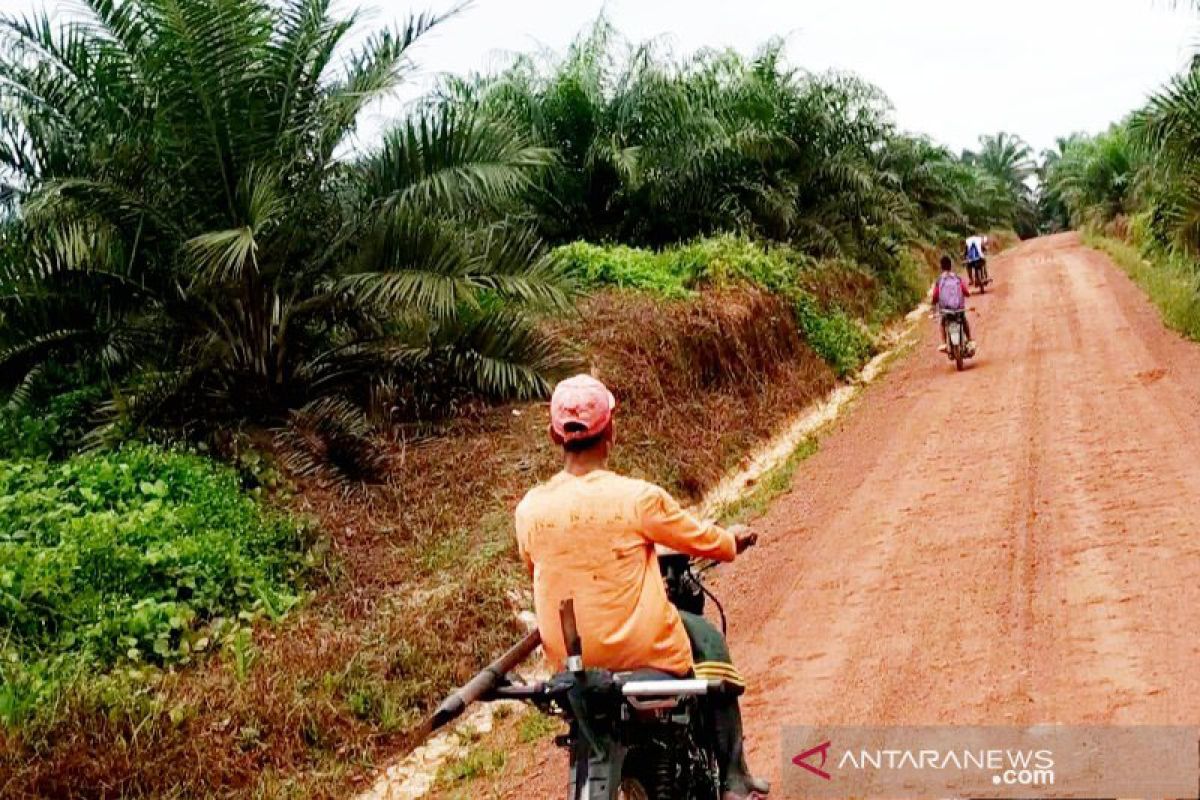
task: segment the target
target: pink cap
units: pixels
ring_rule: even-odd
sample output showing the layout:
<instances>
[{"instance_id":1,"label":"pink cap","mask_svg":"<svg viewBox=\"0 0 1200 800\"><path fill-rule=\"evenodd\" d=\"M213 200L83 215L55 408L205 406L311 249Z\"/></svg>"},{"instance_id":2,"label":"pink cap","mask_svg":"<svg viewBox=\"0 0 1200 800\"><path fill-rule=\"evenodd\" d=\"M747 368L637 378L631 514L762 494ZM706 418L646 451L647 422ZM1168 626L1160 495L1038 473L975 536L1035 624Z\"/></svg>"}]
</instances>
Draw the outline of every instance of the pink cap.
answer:
<instances>
[{"instance_id":1,"label":"pink cap","mask_svg":"<svg viewBox=\"0 0 1200 800\"><path fill-rule=\"evenodd\" d=\"M553 392L550 404L551 428L564 441L569 441L589 438L602 432L610 422L616 405L615 398L603 383L589 375L582 374L559 382Z\"/></svg>"}]
</instances>

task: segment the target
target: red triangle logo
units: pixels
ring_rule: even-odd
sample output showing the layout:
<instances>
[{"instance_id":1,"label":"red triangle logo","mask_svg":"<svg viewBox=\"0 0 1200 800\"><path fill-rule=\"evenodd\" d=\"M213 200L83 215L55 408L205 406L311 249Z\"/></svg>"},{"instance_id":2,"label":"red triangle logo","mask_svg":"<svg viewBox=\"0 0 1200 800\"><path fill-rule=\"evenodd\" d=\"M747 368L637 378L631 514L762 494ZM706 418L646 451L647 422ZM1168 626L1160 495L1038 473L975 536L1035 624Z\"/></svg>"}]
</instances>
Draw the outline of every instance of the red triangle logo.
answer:
<instances>
[{"instance_id":1,"label":"red triangle logo","mask_svg":"<svg viewBox=\"0 0 1200 800\"><path fill-rule=\"evenodd\" d=\"M831 742L828 740L799 754L792 759L792 763L804 769L825 780L831 780L831 774L823 769L826 763ZM820 754L820 763L816 765L807 762L811 759Z\"/></svg>"}]
</instances>

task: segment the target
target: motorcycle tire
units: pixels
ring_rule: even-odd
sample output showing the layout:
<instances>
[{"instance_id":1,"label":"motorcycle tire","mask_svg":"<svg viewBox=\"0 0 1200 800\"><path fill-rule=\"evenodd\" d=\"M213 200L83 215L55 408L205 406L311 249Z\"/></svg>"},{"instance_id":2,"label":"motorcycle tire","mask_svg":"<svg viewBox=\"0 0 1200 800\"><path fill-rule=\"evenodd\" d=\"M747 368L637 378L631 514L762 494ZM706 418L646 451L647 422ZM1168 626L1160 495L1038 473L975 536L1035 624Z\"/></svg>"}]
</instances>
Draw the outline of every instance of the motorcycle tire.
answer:
<instances>
[{"instance_id":1,"label":"motorcycle tire","mask_svg":"<svg viewBox=\"0 0 1200 800\"><path fill-rule=\"evenodd\" d=\"M643 784L637 778L629 777L623 777L617 793L617 800L651 800L649 794Z\"/></svg>"},{"instance_id":2,"label":"motorcycle tire","mask_svg":"<svg viewBox=\"0 0 1200 800\"><path fill-rule=\"evenodd\" d=\"M640 760L634 752L623 764L621 779L616 796L617 800L719 800L721 793L715 778L715 762L711 782L703 776L693 774L690 779L679 774L673 764L663 761L648 762Z\"/></svg>"},{"instance_id":3,"label":"motorcycle tire","mask_svg":"<svg viewBox=\"0 0 1200 800\"><path fill-rule=\"evenodd\" d=\"M954 358L957 371L964 371L964 351L962 347L959 347L954 349Z\"/></svg>"}]
</instances>

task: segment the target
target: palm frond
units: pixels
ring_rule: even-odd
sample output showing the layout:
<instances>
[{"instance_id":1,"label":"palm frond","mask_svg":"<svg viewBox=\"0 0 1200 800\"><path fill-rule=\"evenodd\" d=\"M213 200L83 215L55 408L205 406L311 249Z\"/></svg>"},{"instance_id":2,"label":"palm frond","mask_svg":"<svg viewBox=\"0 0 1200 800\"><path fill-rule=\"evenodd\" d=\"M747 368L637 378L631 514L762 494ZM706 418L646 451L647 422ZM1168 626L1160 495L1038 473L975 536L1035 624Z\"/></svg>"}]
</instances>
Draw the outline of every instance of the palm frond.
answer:
<instances>
[{"instance_id":1,"label":"palm frond","mask_svg":"<svg viewBox=\"0 0 1200 800\"><path fill-rule=\"evenodd\" d=\"M275 431L275 443L283 465L293 475L318 479L350 489L357 484L381 482L387 473L388 453L381 445L377 432L366 416L361 407L343 398L327 397L312 402L290 413L286 426Z\"/></svg>"},{"instance_id":2,"label":"palm frond","mask_svg":"<svg viewBox=\"0 0 1200 800\"><path fill-rule=\"evenodd\" d=\"M526 317L514 314L490 314L468 321L463 328L441 327L433 340L449 353L448 366L458 381L486 397L497 399L531 399L548 395L553 380L578 367L579 361L557 341L537 330Z\"/></svg>"},{"instance_id":3,"label":"palm frond","mask_svg":"<svg viewBox=\"0 0 1200 800\"><path fill-rule=\"evenodd\" d=\"M325 92L324 107L320 115L322 122L317 138L323 160L329 159L336 147L352 129L362 111L372 102L396 88L408 72L408 51L416 42L436 27L464 10L469 3L463 3L439 14L429 12L409 16L401 27L375 32L347 58L343 75L331 82Z\"/></svg>"},{"instance_id":4,"label":"palm frond","mask_svg":"<svg viewBox=\"0 0 1200 800\"><path fill-rule=\"evenodd\" d=\"M366 194L390 214L403 205L425 210L436 208L453 213L481 206L499 207L513 200L529 189L538 172L552 165L555 159L548 148L535 146L504 124L445 106L409 120L385 134L384 144L365 166L363 178Z\"/></svg>"},{"instance_id":5,"label":"palm frond","mask_svg":"<svg viewBox=\"0 0 1200 800\"><path fill-rule=\"evenodd\" d=\"M287 207L284 198L280 196L277 176L252 167L245 174L238 191L238 216L244 224L237 228L201 233L187 240L186 247L193 257L199 270L197 279L218 282L241 280L244 276L258 273L257 255L259 248L259 241L267 230L278 222Z\"/></svg>"},{"instance_id":6,"label":"palm frond","mask_svg":"<svg viewBox=\"0 0 1200 800\"><path fill-rule=\"evenodd\" d=\"M475 302L473 275L479 263L479 256L469 242L459 235L452 223L427 218L404 215L397 219L386 220L366 244L359 262L364 269L341 276L332 282L331 290L357 305L372 307L382 313L418 310L438 318L452 317L461 306Z\"/></svg>"}]
</instances>

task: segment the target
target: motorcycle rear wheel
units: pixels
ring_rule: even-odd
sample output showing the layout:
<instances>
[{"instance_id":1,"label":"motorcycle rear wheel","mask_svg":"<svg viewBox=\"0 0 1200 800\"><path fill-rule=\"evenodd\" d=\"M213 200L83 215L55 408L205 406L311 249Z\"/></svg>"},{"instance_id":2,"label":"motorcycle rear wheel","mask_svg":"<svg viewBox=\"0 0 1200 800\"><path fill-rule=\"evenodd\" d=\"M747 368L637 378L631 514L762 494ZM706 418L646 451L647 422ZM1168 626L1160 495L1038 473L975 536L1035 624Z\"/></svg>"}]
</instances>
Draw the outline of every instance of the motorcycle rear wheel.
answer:
<instances>
[{"instance_id":1,"label":"motorcycle rear wheel","mask_svg":"<svg viewBox=\"0 0 1200 800\"><path fill-rule=\"evenodd\" d=\"M617 800L650 800L649 794L643 785L638 779L630 777L623 777L617 793Z\"/></svg>"}]
</instances>

